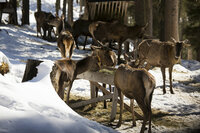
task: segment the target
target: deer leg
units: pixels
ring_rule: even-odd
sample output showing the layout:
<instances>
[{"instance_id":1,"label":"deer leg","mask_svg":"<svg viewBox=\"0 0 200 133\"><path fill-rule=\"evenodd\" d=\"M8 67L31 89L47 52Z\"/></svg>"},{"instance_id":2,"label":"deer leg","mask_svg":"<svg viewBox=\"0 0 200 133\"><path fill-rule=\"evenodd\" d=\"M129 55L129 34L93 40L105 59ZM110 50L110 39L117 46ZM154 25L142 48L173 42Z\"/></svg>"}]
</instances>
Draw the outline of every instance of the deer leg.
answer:
<instances>
[{"instance_id":1,"label":"deer leg","mask_svg":"<svg viewBox=\"0 0 200 133\"><path fill-rule=\"evenodd\" d=\"M50 27L48 30L48 38L52 39L51 38L51 33L52 29Z\"/></svg>"},{"instance_id":2,"label":"deer leg","mask_svg":"<svg viewBox=\"0 0 200 133\"><path fill-rule=\"evenodd\" d=\"M133 127L137 126L136 125L135 117L134 108L134 99L130 99L130 106L132 113Z\"/></svg>"},{"instance_id":3,"label":"deer leg","mask_svg":"<svg viewBox=\"0 0 200 133\"><path fill-rule=\"evenodd\" d=\"M70 81L67 91L67 95L66 102L69 106L69 102L70 92L72 87L73 81Z\"/></svg>"},{"instance_id":4,"label":"deer leg","mask_svg":"<svg viewBox=\"0 0 200 133\"><path fill-rule=\"evenodd\" d=\"M63 74L61 71L61 73L58 80L58 92L57 92L59 96L63 101L64 98L64 87L63 86L64 82L63 78Z\"/></svg>"},{"instance_id":5,"label":"deer leg","mask_svg":"<svg viewBox=\"0 0 200 133\"><path fill-rule=\"evenodd\" d=\"M112 88L110 84L109 87L110 92L112 92ZM112 99L110 99L110 102L112 102Z\"/></svg>"},{"instance_id":6,"label":"deer leg","mask_svg":"<svg viewBox=\"0 0 200 133\"><path fill-rule=\"evenodd\" d=\"M144 117L143 115L143 121L142 126L140 132L140 133L144 133L145 129L145 127L148 117L149 119L149 114L147 105L145 105L144 100L140 99L142 100L136 100L143 113Z\"/></svg>"},{"instance_id":7,"label":"deer leg","mask_svg":"<svg viewBox=\"0 0 200 133\"><path fill-rule=\"evenodd\" d=\"M79 49L78 44L78 40L77 42L78 38L77 36L74 36L74 39L76 43L76 48Z\"/></svg>"},{"instance_id":8,"label":"deer leg","mask_svg":"<svg viewBox=\"0 0 200 133\"><path fill-rule=\"evenodd\" d=\"M108 108L107 107L107 104L105 99L104 101L104 109ZM106 84L103 84L103 86L106 90ZM105 95L104 91L103 94L104 95Z\"/></svg>"},{"instance_id":9,"label":"deer leg","mask_svg":"<svg viewBox=\"0 0 200 133\"><path fill-rule=\"evenodd\" d=\"M123 101L124 98L122 93L120 89L118 89L118 93L120 97L120 113L119 120L117 126L118 127L120 127L122 122L122 116L124 105L124 99Z\"/></svg>"},{"instance_id":10,"label":"deer leg","mask_svg":"<svg viewBox=\"0 0 200 133\"><path fill-rule=\"evenodd\" d=\"M161 67L161 70L163 78L163 94L167 93L166 92L165 85L165 78L166 80L165 71L165 67Z\"/></svg>"},{"instance_id":11,"label":"deer leg","mask_svg":"<svg viewBox=\"0 0 200 133\"><path fill-rule=\"evenodd\" d=\"M175 94L174 93L172 86L172 74L173 66L171 67L169 67L169 74L170 86L170 90L171 94Z\"/></svg>"},{"instance_id":12,"label":"deer leg","mask_svg":"<svg viewBox=\"0 0 200 133\"><path fill-rule=\"evenodd\" d=\"M71 45L69 53L69 59L71 59L73 51L73 47L74 49L73 45L75 44Z\"/></svg>"},{"instance_id":13,"label":"deer leg","mask_svg":"<svg viewBox=\"0 0 200 133\"><path fill-rule=\"evenodd\" d=\"M85 48L87 41L87 35L85 38L84 47L84 51L85 49Z\"/></svg>"},{"instance_id":14,"label":"deer leg","mask_svg":"<svg viewBox=\"0 0 200 133\"><path fill-rule=\"evenodd\" d=\"M118 64L122 63L121 62L120 55L121 57L122 47L122 43L118 43L119 48L118 49Z\"/></svg>"}]
</instances>

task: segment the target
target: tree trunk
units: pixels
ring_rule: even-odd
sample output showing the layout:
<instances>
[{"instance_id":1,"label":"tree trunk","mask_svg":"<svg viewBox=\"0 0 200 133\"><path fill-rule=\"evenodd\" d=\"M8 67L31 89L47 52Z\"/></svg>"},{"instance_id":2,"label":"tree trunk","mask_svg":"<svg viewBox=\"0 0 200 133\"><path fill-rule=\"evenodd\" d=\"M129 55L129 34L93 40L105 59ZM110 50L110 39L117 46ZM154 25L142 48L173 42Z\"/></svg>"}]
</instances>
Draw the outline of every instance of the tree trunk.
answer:
<instances>
[{"instance_id":1,"label":"tree trunk","mask_svg":"<svg viewBox=\"0 0 200 133\"><path fill-rule=\"evenodd\" d=\"M60 4L60 0L56 0L56 5L55 3L56 9L56 16L59 16Z\"/></svg>"},{"instance_id":2,"label":"tree trunk","mask_svg":"<svg viewBox=\"0 0 200 133\"><path fill-rule=\"evenodd\" d=\"M80 0L80 12L82 12L82 8L84 4L84 0Z\"/></svg>"},{"instance_id":3,"label":"tree trunk","mask_svg":"<svg viewBox=\"0 0 200 133\"><path fill-rule=\"evenodd\" d=\"M91 20L89 13L89 7L88 0L85 0L85 6L83 19L84 18L88 20Z\"/></svg>"},{"instance_id":4,"label":"tree trunk","mask_svg":"<svg viewBox=\"0 0 200 133\"><path fill-rule=\"evenodd\" d=\"M29 0L23 0L22 3L23 1L22 7L23 5L22 10L22 25L27 24L29 25Z\"/></svg>"},{"instance_id":5,"label":"tree trunk","mask_svg":"<svg viewBox=\"0 0 200 133\"><path fill-rule=\"evenodd\" d=\"M63 0L63 13L65 19L66 17L66 0Z\"/></svg>"},{"instance_id":6,"label":"tree trunk","mask_svg":"<svg viewBox=\"0 0 200 133\"><path fill-rule=\"evenodd\" d=\"M160 40L163 41L165 40L165 26L164 28L165 22L164 18L165 10L165 0L162 0L161 3L160 11L159 11L161 15L159 16L161 17L160 20L161 18L160 23L160 32L159 35L160 33L159 37L160 35Z\"/></svg>"},{"instance_id":7,"label":"tree trunk","mask_svg":"<svg viewBox=\"0 0 200 133\"><path fill-rule=\"evenodd\" d=\"M178 9L179 5L179 0L165 0L165 31L164 40L167 41L171 40L172 36L176 41L179 41L178 23L178 15L179 7Z\"/></svg>"},{"instance_id":8,"label":"tree trunk","mask_svg":"<svg viewBox=\"0 0 200 133\"><path fill-rule=\"evenodd\" d=\"M68 0L68 22L72 27L73 21L73 0Z\"/></svg>"},{"instance_id":9,"label":"tree trunk","mask_svg":"<svg viewBox=\"0 0 200 133\"><path fill-rule=\"evenodd\" d=\"M14 24L17 25L18 24L17 19L17 1L15 0L10 0L10 2L14 10L14 13L13 13L9 15L9 22L10 24Z\"/></svg>"},{"instance_id":10,"label":"tree trunk","mask_svg":"<svg viewBox=\"0 0 200 133\"><path fill-rule=\"evenodd\" d=\"M37 76L38 71L37 66L42 62L44 61L35 60L29 59L28 58L26 65L25 71L24 74L22 81L23 82L30 80Z\"/></svg>"},{"instance_id":11,"label":"tree trunk","mask_svg":"<svg viewBox=\"0 0 200 133\"><path fill-rule=\"evenodd\" d=\"M146 0L145 4L146 2L145 7L146 5L146 23L148 23L148 26L146 32L148 35L153 36L153 9L152 0Z\"/></svg>"},{"instance_id":12,"label":"tree trunk","mask_svg":"<svg viewBox=\"0 0 200 133\"><path fill-rule=\"evenodd\" d=\"M137 25L144 26L146 24L145 11L145 0L135 0L135 20Z\"/></svg>"},{"instance_id":13,"label":"tree trunk","mask_svg":"<svg viewBox=\"0 0 200 133\"><path fill-rule=\"evenodd\" d=\"M197 61L200 61L200 47L199 47L197 49L196 47L197 58L196 56Z\"/></svg>"},{"instance_id":14,"label":"tree trunk","mask_svg":"<svg viewBox=\"0 0 200 133\"><path fill-rule=\"evenodd\" d=\"M193 58L193 50L190 46L187 50L187 58L188 60L192 60Z\"/></svg>"},{"instance_id":15,"label":"tree trunk","mask_svg":"<svg viewBox=\"0 0 200 133\"><path fill-rule=\"evenodd\" d=\"M41 0L37 0L37 10L38 12L41 11Z\"/></svg>"}]
</instances>

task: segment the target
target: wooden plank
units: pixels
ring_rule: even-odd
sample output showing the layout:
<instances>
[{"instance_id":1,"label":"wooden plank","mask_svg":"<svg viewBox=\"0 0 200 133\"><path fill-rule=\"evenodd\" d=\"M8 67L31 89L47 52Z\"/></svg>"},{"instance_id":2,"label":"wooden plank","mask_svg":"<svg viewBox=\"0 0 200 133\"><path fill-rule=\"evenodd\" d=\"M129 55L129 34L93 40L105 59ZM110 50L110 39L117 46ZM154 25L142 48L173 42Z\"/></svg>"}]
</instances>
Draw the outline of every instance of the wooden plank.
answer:
<instances>
[{"instance_id":1,"label":"wooden plank","mask_svg":"<svg viewBox=\"0 0 200 133\"><path fill-rule=\"evenodd\" d=\"M108 94L110 95L106 95L95 98L89 100L76 103L72 104L70 104L71 109L72 108L76 108L88 105L89 104L103 101L107 99L111 99L113 96L113 94Z\"/></svg>"},{"instance_id":2,"label":"wooden plank","mask_svg":"<svg viewBox=\"0 0 200 133\"><path fill-rule=\"evenodd\" d=\"M94 85L100 89L107 95L112 94L108 91L103 87L96 82L93 82ZM124 104L124 108L130 112L131 114L132 112L132 111L130 107L130 106L125 103ZM138 119L143 119L143 117L141 115L134 111L135 115ZM118 98L118 103L120 103L120 101ZM115 89L116 89L116 88L115 87Z\"/></svg>"},{"instance_id":3,"label":"wooden plank","mask_svg":"<svg viewBox=\"0 0 200 133\"><path fill-rule=\"evenodd\" d=\"M85 79L88 80L96 82L98 81L99 82L107 84L114 85L114 74L107 74L106 72L106 74L102 72L97 72L87 71L83 73L78 75L77 78Z\"/></svg>"},{"instance_id":4,"label":"wooden plank","mask_svg":"<svg viewBox=\"0 0 200 133\"><path fill-rule=\"evenodd\" d=\"M117 87L116 89L115 87L113 96L112 101L112 108L110 118L110 122L113 122L115 118L117 110L118 94Z\"/></svg>"},{"instance_id":5,"label":"wooden plank","mask_svg":"<svg viewBox=\"0 0 200 133\"><path fill-rule=\"evenodd\" d=\"M96 87L92 81L90 81L90 86L91 92L90 90L91 95L91 99L96 98ZM92 103L92 107L95 107L96 105L96 103Z\"/></svg>"}]
</instances>

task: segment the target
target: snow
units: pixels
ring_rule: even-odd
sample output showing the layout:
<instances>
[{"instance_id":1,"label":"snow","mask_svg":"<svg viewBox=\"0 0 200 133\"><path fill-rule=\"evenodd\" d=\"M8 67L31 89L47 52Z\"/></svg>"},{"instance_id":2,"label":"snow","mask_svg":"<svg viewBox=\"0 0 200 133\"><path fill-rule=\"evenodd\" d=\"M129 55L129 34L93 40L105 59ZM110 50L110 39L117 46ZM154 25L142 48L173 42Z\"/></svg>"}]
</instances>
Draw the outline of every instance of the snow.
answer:
<instances>
[{"instance_id":1,"label":"snow","mask_svg":"<svg viewBox=\"0 0 200 133\"><path fill-rule=\"evenodd\" d=\"M81 132L88 133L110 133L121 132L125 133L130 132L139 132L141 127L142 120L137 120L137 127L131 128L126 127L127 122L119 128L113 129L102 125L94 121L91 121L79 115L61 100L55 91L50 80L50 72L55 60L60 59L60 54L57 48L56 42L48 42L37 37L36 36L36 28L34 15L33 15L36 10L36 0L30 0L30 25L21 27L10 25L0 25L0 63L5 62L9 64L10 72L2 76L0 73L0 133L28 133L42 133L46 132L51 133L65 133L63 132L77 133ZM163 95L162 88L163 83L160 68L155 68L149 71L149 72L153 74L156 80L156 88L154 92L152 103L152 108L169 113L169 116L176 116L172 119L176 122L183 120L185 125L175 128L156 125L153 124L152 128L152 132L191 132L192 129L199 129L200 125L200 84L200 62L192 60L182 60L180 64L175 64L173 71L173 87L175 94L170 94L169 89L168 70L166 71L167 87L167 94ZM36 77L29 81L21 83L25 68L25 61L28 59L35 59L44 61L38 67L38 74ZM88 97L90 96L90 85L88 81L80 79L75 81L72 88L71 94ZM42 10L54 13L55 0L42 0ZM80 59L91 52L80 50L75 49L72 59ZM77 19L79 15L79 7L74 1L74 19ZM18 9L18 20L21 20L21 9ZM125 102L130 102L126 97ZM198 86L190 86L193 84Z\"/></svg>"}]
</instances>

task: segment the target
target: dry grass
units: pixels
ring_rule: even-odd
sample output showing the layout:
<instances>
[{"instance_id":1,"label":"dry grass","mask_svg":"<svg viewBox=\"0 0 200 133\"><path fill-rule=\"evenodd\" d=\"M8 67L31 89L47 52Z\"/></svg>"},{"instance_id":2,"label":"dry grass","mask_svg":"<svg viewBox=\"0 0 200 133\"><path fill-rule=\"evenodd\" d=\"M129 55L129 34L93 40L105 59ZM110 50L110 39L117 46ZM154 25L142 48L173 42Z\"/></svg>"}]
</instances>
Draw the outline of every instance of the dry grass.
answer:
<instances>
[{"instance_id":1,"label":"dry grass","mask_svg":"<svg viewBox=\"0 0 200 133\"><path fill-rule=\"evenodd\" d=\"M7 63L3 62L2 62L0 66L0 73L3 75L9 72L9 67Z\"/></svg>"},{"instance_id":2,"label":"dry grass","mask_svg":"<svg viewBox=\"0 0 200 133\"><path fill-rule=\"evenodd\" d=\"M112 106L112 102L108 102L110 101L108 99L107 105L107 109L104 109L103 106L103 102L99 102L96 106L97 107L93 107L90 105L86 105L88 106L81 107L74 109L72 109L82 116L91 120L96 121L104 125L112 127L113 125L117 125L117 124L119 117L119 105L118 103L117 109L117 113L115 121L111 124L109 123L110 119L111 108ZM161 126L170 127L174 128L184 126L184 121L180 121L182 120L176 117L178 116L173 116L171 115L167 112L159 111L161 110L152 109L152 114L153 112L152 119L152 123L156 126ZM127 122L131 122L129 123L132 124L132 117L131 113L124 109L123 117L123 121L127 123ZM88 99L90 98L79 97L81 96L75 96L71 95L70 98L70 103L73 103L83 101ZM138 106L135 106L135 111L142 115L142 111L140 110ZM132 126L131 124L130 126Z\"/></svg>"}]
</instances>

